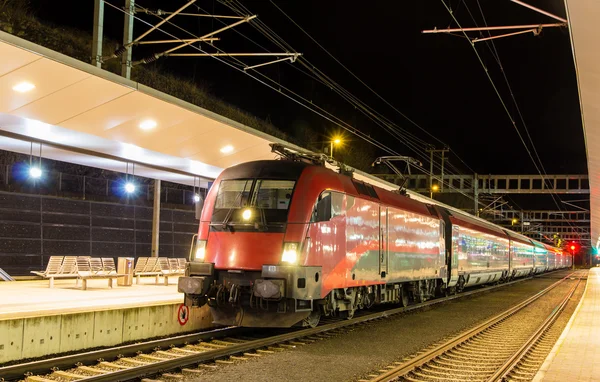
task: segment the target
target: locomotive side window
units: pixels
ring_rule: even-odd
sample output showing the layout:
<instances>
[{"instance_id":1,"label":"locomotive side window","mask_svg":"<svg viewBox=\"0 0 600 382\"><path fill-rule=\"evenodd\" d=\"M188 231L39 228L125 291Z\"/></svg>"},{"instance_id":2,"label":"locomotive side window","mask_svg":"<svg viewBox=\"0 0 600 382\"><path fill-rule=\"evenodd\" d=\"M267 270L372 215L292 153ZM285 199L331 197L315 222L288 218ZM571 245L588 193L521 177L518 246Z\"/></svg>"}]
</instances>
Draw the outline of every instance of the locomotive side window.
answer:
<instances>
[{"instance_id":1,"label":"locomotive side window","mask_svg":"<svg viewBox=\"0 0 600 382\"><path fill-rule=\"evenodd\" d=\"M331 196L331 192L325 192L320 195L315 207L311 221L315 222L319 222L328 221L331 219L331 211L332 213L331 202L332 198Z\"/></svg>"},{"instance_id":2,"label":"locomotive side window","mask_svg":"<svg viewBox=\"0 0 600 382\"><path fill-rule=\"evenodd\" d=\"M332 209L332 213L331 218L342 215L344 214L343 205L344 198L344 194L337 192L332 192L332 201L331 205Z\"/></svg>"},{"instance_id":3,"label":"locomotive side window","mask_svg":"<svg viewBox=\"0 0 600 382\"><path fill-rule=\"evenodd\" d=\"M344 194L337 192L326 191L321 194L315 206L311 220L311 222L321 222L330 221L334 217L344 214L343 204L344 198Z\"/></svg>"}]
</instances>

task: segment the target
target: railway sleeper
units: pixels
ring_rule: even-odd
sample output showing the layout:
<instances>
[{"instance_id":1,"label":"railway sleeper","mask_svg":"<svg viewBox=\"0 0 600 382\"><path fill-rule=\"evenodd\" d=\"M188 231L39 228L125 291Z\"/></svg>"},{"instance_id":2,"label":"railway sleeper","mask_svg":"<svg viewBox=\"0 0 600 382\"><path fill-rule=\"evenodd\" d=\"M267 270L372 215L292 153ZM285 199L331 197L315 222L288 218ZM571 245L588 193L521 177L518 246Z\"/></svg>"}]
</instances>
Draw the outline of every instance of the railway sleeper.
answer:
<instances>
[{"instance_id":1,"label":"railway sleeper","mask_svg":"<svg viewBox=\"0 0 600 382\"><path fill-rule=\"evenodd\" d=\"M98 364L103 366L114 369L123 370L131 368L131 367L126 366L117 364L112 362L104 361L103 361Z\"/></svg>"},{"instance_id":2,"label":"railway sleeper","mask_svg":"<svg viewBox=\"0 0 600 382\"><path fill-rule=\"evenodd\" d=\"M189 376L194 377L199 375L205 373L205 371L198 369L183 368L181 371L184 376Z\"/></svg>"},{"instance_id":3,"label":"railway sleeper","mask_svg":"<svg viewBox=\"0 0 600 382\"><path fill-rule=\"evenodd\" d=\"M510 374L512 375L519 376L532 376L536 374L537 372L537 368L529 370L524 370L520 368L519 368L512 370Z\"/></svg>"},{"instance_id":4,"label":"railway sleeper","mask_svg":"<svg viewBox=\"0 0 600 382\"><path fill-rule=\"evenodd\" d=\"M445 362L440 362L440 361L436 359L431 362L432 363L426 364L430 367L447 370L450 369L454 370L455 369L459 369L459 370L465 366L463 365L459 365L455 363ZM489 366L490 371L491 370L495 370L497 369L493 366ZM481 368L485 367L486 366L481 366Z\"/></svg>"},{"instance_id":5,"label":"railway sleeper","mask_svg":"<svg viewBox=\"0 0 600 382\"><path fill-rule=\"evenodd\" d=\"M98 375L109 373L109 371L108 370L104 370L93 367L85 366L79 366L78 368L86 372Z\"/></svg>"},{"instance_id":6,"label":"railway sleeper","mask_svg":"<svg viewBox=\"0 0 600 382\"><path fill-rule=\"evenodd\" d=\"M167 379L183 380L185 379L185 376L181 374L165 373L161 375L163 376L161 377L169 378Z\"/></svg>"},{"instance_id":7,"label":"railway sleeper","mask_svg":"<svg viewBox=\"0 0 600 382\"><path fill-rule=\"evenodd\" d=\"M163 361L167 360L167 358L155 356L153 355L143 354L139 354L137 357L144 359L146 359L152 361Z\"/></svg>"},{"instance_id":8,"label":"railway sleeper","mask_svg":"<svg viewBox=\"0 0 600 382\"><path fill-rule=\"evenodd\" d=\"M443 354L437 357L448 362L455 362L460 359L462 362L467 363L482 361L489 362L501 362L503 361L498 361L498 357L491 356L485 356L479 357L475 360L471 357L460 354Z\"/></svg>"},{"instance_id":9,"label":"railway sleeper","mask_svg":"<svg viewBox=\"0 0 600 382\"><path fill-rule=\"evenodd\" d=\"M52 373L52 375L58 376L62 379L66 379L67 381L83 379L87 377L84 375L71 373L65 371L57 370Z\"/></svg>"},{"instance_id":10,"label":"railway sleeper","mask_svg":"<svg viewBox=\"0 0 600 382\"><path fill-rule=\"evenodd\" d=\"M45 378L38 376L28 376L25 380L25 382L55 382L55 380L53 380Z\"/></svg>"},{"instance_id":11,"label":"railway sleeper","mask_svg":"<svg viewBox=\"0 0 600 382\"><path fill-rule=\"evenodd\" d=\"M466 348L464 349L453 349L448 351L447 353L449 356L464 357L467 355L471 355L479 359L494 359L499 357L499 355L505 356L510 355L515 352L510 350L498 351L496 352L497 349L478 349ZM489 354L493 350L495 354ZM468 359L473 359L472 357Z\"/></svg>"},{"instance_id":12,"label":"railway sleeper","mask_svg":"<svg viewBox=\"0 0 600 382\"><path fill-rule=\"evenodd\" d=\"M121 358L118 360L126 363L130 363L136 365L147 365L152 363L153 362L149 362L141 361L136 359L125 357Z\"/></svg>"},{"instance_id":13,"label":"railway sleeper","mask_svg":"<svg viewBox=\"0 0 600 382\"><path fill-rule=\"evenodd\" d=\"M445 371L443 372L448 372L448 370L456 370L460 372L460 371L464 369L464 365L444 365L431 363L427 363L429 364L423 365L423 367L427 367L436 370ZM497 368L493 367L490 367L486 368L482 366L477 369L479 369L486 372L494 372Z\"/></svg>"},{"instance_id":14,"label":"railway sleeper","mask_svg":"<svg viewBox=\"0 0 600 382\"><path fill-rule=\"evenodd\" d=\"M462 349L469 349L481 351L489 351L490 349L497 350L502 350L506 348L503 346L499 346L501 345L496 343L494 344L492 343L486 346L483 344L468 344L460 345L459 348Z\"/></svg>"},{"instance_id":15,"label":"railway sleeper","mask_svg":"<svg viewBox=\"0 0 600 382\"><path fill-rule=\"evenodd\" d=\"M451 374L462 375L486 375L490 374L490 370L480 370L478 368L474 370L470 369L465 369L459 370L453 369ZM420 368L419 367L419 371L423 373L428 373L433 375L437 375L441 376L449 374L447 369L437 368L432 368L427 364Z\"/></svg>"},{"instance_id":16,"label":"railway sleeper","mask_svg":"<svg viewBox=\"0 0 600 382\"><path fill-rule=\"evenodd\" d=\"M447 382L463 382L466 380L463 378L452 378L447 375L441 377L429 375L425 375L420 373L416 371L413 371L412 374L416 377L422 378L417 380L413 379L408 379L411 380L415 381L432 380L437 380Z\"/></svg>"}]
</instances>

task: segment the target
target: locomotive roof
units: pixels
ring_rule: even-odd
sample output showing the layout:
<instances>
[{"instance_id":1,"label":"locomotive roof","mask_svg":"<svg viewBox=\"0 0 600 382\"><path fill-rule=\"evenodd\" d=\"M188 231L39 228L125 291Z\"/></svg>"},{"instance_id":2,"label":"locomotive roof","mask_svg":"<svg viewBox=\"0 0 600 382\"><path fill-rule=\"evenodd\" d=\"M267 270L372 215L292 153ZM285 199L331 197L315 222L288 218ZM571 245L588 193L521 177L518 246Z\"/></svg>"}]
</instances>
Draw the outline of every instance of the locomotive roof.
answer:
<instances>
[{"instance_id":1,"label":"locomotive roof","mask_svg":"<svg viewBox=\"0 0 600 382\"><path fill-rule=\"evenodd\" d=\"M220 178L224 180L229 179L247 179L251 178L272 179L298 179L305 168L312 165L307 163L283 160L262 160L260 161L246 162L226 169L221 173Z\"/></svg>"}]
</instances>

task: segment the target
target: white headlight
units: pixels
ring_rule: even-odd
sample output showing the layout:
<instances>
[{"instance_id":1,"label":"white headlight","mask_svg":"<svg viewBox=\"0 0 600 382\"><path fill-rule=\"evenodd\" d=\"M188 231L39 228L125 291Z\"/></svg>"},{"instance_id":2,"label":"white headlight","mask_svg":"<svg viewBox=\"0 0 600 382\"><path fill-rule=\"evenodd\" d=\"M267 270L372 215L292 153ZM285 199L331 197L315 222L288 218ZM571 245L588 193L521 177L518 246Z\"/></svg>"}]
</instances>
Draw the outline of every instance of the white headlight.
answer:
<instances>
[{"instance_id":1,"label":"white headlight","mask_svg":"<svg viewBox=\"0 0 600 382\"><path fill-rule=\"evenodd\" d=\"M296 243L285 243L284 246L282 256L282 262L286 262L291 264L295 264L297 261L297 254L298 244Z\"/></svg>"}]
</instances>

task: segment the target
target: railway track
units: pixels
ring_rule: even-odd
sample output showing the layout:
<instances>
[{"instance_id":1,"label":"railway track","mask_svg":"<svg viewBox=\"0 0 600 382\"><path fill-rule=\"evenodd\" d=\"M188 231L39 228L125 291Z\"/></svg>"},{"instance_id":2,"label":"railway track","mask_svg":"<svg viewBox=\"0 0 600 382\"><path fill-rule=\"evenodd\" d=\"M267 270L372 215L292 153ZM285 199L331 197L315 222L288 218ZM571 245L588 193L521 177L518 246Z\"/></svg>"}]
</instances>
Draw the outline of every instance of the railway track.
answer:
<instances>
[{"instance_id":1,"label":"railway track","mask_svg":"<svg viewBox=\"0 0 600 382\"><path fill-rule=\"evenodd\" d=\"M531 381L550 350L560 335L562 329L553 326L580 284L582 277L571 274L560 280L528 299L479 325L450 339L445 340L426 349L404 362L397 362L393 365L379 371L381 374L371 374L369 382L382 381L481 381ZM533 317L539 317L542 306L542 298L558 300L550 314L541 319L529 319ZM556 288L572 278L577 278L564 294Z\"/></svg>"},{"instance_id":2,"label":"railway track","mask_svg":"<svg viewBox=\"0 0 600 382\"><path fill-rule=\"evenodd\" d=\"M31 382L64 381L122 381L163 374L166 379L179 379L186 375L202 374L223 364L229 364L290 349L338 334L347 327L381 319L398 314L425 308L452 300L488 292L492 290L525 281L532 278L525 278L507 283L469 291L456 295L440 298L404 308L394 308L376 312L364 312L350 320L328 320L315 328L283 330L260 330L244 328L227 328L153 341L146 342L20 364L0 368L0 380L23 380ZM177 371L174 375L171 371Z\"/></svg>"}]
</instances>

